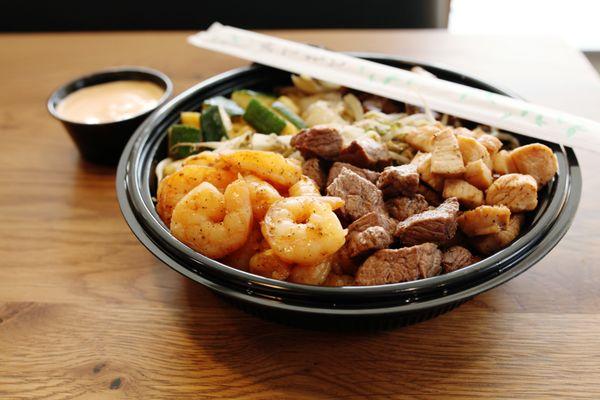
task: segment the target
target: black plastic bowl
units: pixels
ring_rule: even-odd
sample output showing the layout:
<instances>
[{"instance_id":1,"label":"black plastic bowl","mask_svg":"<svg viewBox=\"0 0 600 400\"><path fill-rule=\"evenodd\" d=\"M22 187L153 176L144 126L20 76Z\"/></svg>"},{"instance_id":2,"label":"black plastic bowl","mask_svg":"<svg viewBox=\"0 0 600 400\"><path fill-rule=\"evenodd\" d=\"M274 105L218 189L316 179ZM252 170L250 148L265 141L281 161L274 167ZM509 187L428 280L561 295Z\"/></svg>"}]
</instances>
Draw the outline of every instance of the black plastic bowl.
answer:
<instances>
[{"instance_id":1,"label":"black plastic bowl","mask_svg":"<svg viewBox=\"0 0 600 400\"><path fill-rule=\"evenodd\" d=\"M109 165L116 165L127 142L134 132L149 115L168 100L172 93L172 83L166 75L153 69L142 67L127 66L125 67L117 67L86 75L78 78L62 86L51 94L47 103L48 110L52 116L61 122L75 143L81 155L85 160L95 163ZM164 90L163 94L157 105L146 111L128 118L112 122L97 123L89 124L71 121L62 117L56 110L57 105L68 95L82 88L121 80L130 80L150 82L154 83Z\"/></svg>"},{"instance_id":2,"label":"black plastic bowl","mask_svg":"<svg viewBox=\"0 0 600 400\"><path fill-rule=\"evenodd\" d=\"M166 128L178 120L180 111L197 109L204 99L217 95L229 95L234 89L245 88L268 90L290 82L290 73L258 65L253 65L218 75L191 88L155 112L136 132L129 142L121 158L116 179L117 191L122 213L136 236L151 252L173 269L223 295L248 312L282 322L313 328L382 328L415 323L451 310L474 296L509 280L531 267L551 250L565 234L574 216L581 194L581 175L573 150L553 143L544 143L552 148L558 158L559 174L541 191L538 208L528 216L527 224L521 236L505 249L477 263L452 273L416 281L378 286L358 287L318 287L279 281L240 271L197 253L173 237L157 215L152 198L156 188L155 166L166 154ZM355 53L353 55L405 69L420 65L443 79L502 94L507 93L480 81L445 69L382 55ZM523 143L532 142L530 138L518 136Z\"/></svg>"}]
</instances>

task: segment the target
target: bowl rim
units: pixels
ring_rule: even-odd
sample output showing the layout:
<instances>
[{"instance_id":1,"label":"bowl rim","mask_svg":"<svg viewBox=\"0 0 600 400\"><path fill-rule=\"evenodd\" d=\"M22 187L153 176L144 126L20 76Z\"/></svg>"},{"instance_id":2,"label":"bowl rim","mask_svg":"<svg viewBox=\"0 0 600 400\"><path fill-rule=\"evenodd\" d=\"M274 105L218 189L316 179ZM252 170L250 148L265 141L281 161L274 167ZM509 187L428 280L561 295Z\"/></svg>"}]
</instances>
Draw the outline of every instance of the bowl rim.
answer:
<instances>
[{"instance_id":1,"label":"bowl rim","mask_svg":"<svg viewBox=\"0 0 600 400\"><path fill-rule=\"evenodd\" d=\"M70 124L74 126L84 126L113 127L121 123L130 121L145 115L149 115L164 105L171 96L173 91L173 84L170 78L161 71L147 67L141 66L124 65L112 67L84 74L61 85L51 92L46 102L48 112L53 117L61 122ZM136 73L143 74L156 78L162 82L165 90L155 106L124 119L113 121L94 123L87 123L75 121L62 117L57 111L56 106L66 97L70 94L84 88L94 86L103 83L107 83L122 80L118 79L84 85L66 93L62 94L67 88L75 86L80 82L93 79L102 76L117 76L126 73ZM153 82L149 78L147 82Z\"/></svg>"},{"instance_id":2,"label":"bowl rim","mask_svg":"<svg viewBox=\"0 0 600 400\"><path fill-rule=\"evenodd\" d=\"M254 294L249 297L256 298L256 294L262 290L272 294L288 294L300 291L309 291L311 296L320 295L327 297L358 298L367 302L369 295L408 295L414 302L418 302L422 294L429 292L451 293L449 289L473 276L490 278L490 274L498 276L508 271L535 250L553 227L568 199L573 206L565 222L569 222L552 244L553 247L562 236L570 224L579 200L580 188L580 176L575 156L571 149L554 144L560 150L559 171L566 171L554 179L553 188L560 182L563 196L551 195L548 206L527 232L505 249L479 262L460 270L430 278L407 282L372 286L322 287L278 281L235 269L197 253L173 237L157 215L154 209L131 193L132 185L135 190L140 189L132 166L138 162L140 146L162 116L171 114L178 105L204 89L223 81L267 66L250 65L225 72L193 86L154 112L135 132L122 155L117 173L117 192L123 214L134 233L146 247L160 259L179 272L201 283L220 279L206 270L211 268L227 277L244 281ZM384 61L421 66L459 76L497 92L509 95L513 94L471 76L458 73L449 68L390 55L371 53L349 53L353 55ZM133 207L142 214L135 215ZM577 184L572 188L572 178ZM153 230L155 234L149 234L148 229ZM454 292L460 292L456 286ZM228 281L224 286L230 286Z\"/></svg>"}]
</instances>

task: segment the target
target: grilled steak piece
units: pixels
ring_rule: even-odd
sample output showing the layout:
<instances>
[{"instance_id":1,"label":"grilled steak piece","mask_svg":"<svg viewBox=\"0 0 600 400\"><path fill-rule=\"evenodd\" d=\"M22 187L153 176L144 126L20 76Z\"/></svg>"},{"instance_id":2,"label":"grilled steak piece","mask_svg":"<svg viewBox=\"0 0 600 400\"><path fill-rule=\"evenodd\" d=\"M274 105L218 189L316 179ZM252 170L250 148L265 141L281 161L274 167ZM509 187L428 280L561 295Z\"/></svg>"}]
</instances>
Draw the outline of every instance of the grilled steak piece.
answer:
<instances>
[{"instance_id":1,"label":"grilled steak piece","mask_svg":"<svg viewBox=\"0 0 600 400\"><path fill-rule=\"evenodd\" d=\"M330 160L336 159L339 156L343 146L343 140L341 134L334 128L326 126L316 126L314 127L305 129L295 135L291 140L291 145L300 151L303 157L306 159L317 157Z\"/></svg>"},{"instance_id":2,"label":"grilled steak piece","mask_svg":"<svg viewBox=\"0 0 600 400\"><path fill-rule=\"evenodd\" d=\"M376 183L379 177L380 173L378 172L354 166L354 165L342 162L335 162L330 168L327 180L327 185L328 187L339 174L343 168L349 169L357 174L362 177L373 183Z\"/></svg>"},{"instance_id":3,"label":"grilled steak piece","mask_svg":"<svg viewBox=\"0 0 600 400\"><path fill-rule=\"evenodd\" d=\"M346 168L343 168L341 172L327 188L327 194L331 196L336 196L341 198L346 202L340 210L340 214L350 222L355 220L370 212L385 213L384 203L381 191L372 183Z\"/></svg>"},{"instance_id":4,"label":"grilled steak piece","mask_svg":"<svg viewBox=\"0 0 600 400\"><path fill-rule=\"evenodd\" d=\"M388 214L400 222L415 214L421 213L429 209L429 205L423 196L417 193L414 197L398 197L387 201L385 204Z\"/></svg>"},{"instance_id":5,"label":"grilled steak piece","mask_svg":"<svg viewBox=\"0 0 600 400\"><path fill-rule=\"evenodd\" d=\"M441 262L444 273L452 272L467 266L475 262L475 259L472 254L469 250L461 246L453 246L444 251L443 253Z\"/></svg>"},{"instance_id":6,"label":"grilled steak piece","mask_svg":"<svg viewBox=\"0 0 600 400\"><path fill-rule=\"evenodd\" d=\"M387 148L382 144L368 137L353 140L346 148L342 149L337 160L340 161L349 163L362 168L375 169L380 169L390 164L391 160Z\"/></svg>"},{"instance_id":7,"label":"grilled steak piece","mask_svg":"<svg viewBox=\"0 0 600 400\"><path fill-rule=\"evenodd\" d=\"M426 242L443 243L449 240L455 235L457 227L457 216L459 209L459 204L456 198L449 198L437 208L413 215L398 224L395 234L401 241L403 245L410 246Z\"/></svg>"},{"instance_id":8,"label":"grilled steak piece","mask_svg":"<svg viewBox=\"0 0 600 400\"><path fill-rule=\"evenodd\" d=\"M377 186L382 192L385 197L389 198L397 196L413 196L417 191L419 183L419 174L417 171L417 166L413 164L405 164L407 165L389 167L385 168L377 180Z\"/></svg>"},{"instance_id":9,"label":"grilled steak piece","mask_svg":"<svg viewBox=\"0 0 600 400\"><path fill-rule=\"evenodd\" d=\"M430 205L438 207L442 202L443 200L440 194L435 191L427 186L423 184L419 184L418 188L417 189L417 193L422 195Z\"/></svg>"},{"instance_id":10,"label":"grilled steak piece","mask_svg":"<svg viewBox=\"0 0 600 400\"><path fill-rule=\"evenodd\" d=\"M322 192L326 187L325 185L326 181L326 175L324 171L321 167L319 159L315 158L311 158L303 163L302 170L303 174L307 176L313 180L317 185Z\"/></svg>"},{"instance_id":11,"label":"grilled steak piece","mask_svg":"<svg viewBox=\"0 0 600 400\"><path fill-rule=\"evenodd\" d=\"M442 254L435 244L431 243L425 243L425 244L397 249L387 249L379 250L367 259L359 268L357 272L355 281L357 285L376 285L403 282L434 276L441 272L441 260Z\"/></svg>"},{"instance_id":12,"label":"grilled steak piece","mask_svg":"<svg viewBox=\"0 0 600 400\"><path fill-rule=\"evenodd\" d=\"M347 247L349 256L354 257L360 256L375 250L386 248L393 242L393 234L395 226L394 221L385 215L373 212L371 212L358 219L348 226L348 232L345 245Z\"/></svg>"}]
</instances>

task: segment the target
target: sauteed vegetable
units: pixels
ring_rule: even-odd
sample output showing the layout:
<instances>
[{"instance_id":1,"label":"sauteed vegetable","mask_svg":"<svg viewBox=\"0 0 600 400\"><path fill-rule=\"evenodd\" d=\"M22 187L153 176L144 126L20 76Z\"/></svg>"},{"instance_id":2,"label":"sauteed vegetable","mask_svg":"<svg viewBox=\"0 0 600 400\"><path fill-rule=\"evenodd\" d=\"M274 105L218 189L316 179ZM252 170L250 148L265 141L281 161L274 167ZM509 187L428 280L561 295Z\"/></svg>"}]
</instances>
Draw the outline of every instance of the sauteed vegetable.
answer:
<instances>
[{"instance_id":1,"label":"sauteed vegetable","mask_svg":"<svg viewBox=\"0 0 600 400\"><path fill-rule=\"evenodd\" d=\"M200 109L182 113L180 122L168 129L169 157L158 164L157 212L174 236L198 252L242 270L275 279L314 285L375 285L416 280L459 270L509 245L519 235L527 213L537 207L539 189L553 179L558 167L555 155L549 147L538 143L521 146L516 137L489 127L465 127L459 119L294 74L291 86L276 89L274 94L245 90L234 91L229 98L221 96L206 100Z\"/></svg>"}]
</instances>

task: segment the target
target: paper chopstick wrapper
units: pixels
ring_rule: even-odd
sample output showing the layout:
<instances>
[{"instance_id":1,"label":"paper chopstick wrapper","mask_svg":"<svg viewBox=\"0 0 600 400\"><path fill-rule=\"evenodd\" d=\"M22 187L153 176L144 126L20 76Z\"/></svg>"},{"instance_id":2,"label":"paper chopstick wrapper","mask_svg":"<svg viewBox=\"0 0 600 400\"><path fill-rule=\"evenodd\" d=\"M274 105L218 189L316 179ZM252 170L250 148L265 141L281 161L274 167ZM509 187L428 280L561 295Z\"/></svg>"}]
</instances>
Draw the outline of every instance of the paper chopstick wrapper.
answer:
<instances>
[{"instance_id":1,"label":"paper chopstick wrapper","mask_svg":"<svg viewBox=\"0 0 600 400\"><path fill-rule=\"evenodd\" d=\"M435 79L404 70L299 43L215 23L209 29L189 37L188 41L195 46L227 54L298 74L306 75L354 89L419 106L426 106L434 110L501 129L569 146L600 152L600 123L584 118L512 98L440 79Z\"/></svg>"}]
</instances>

